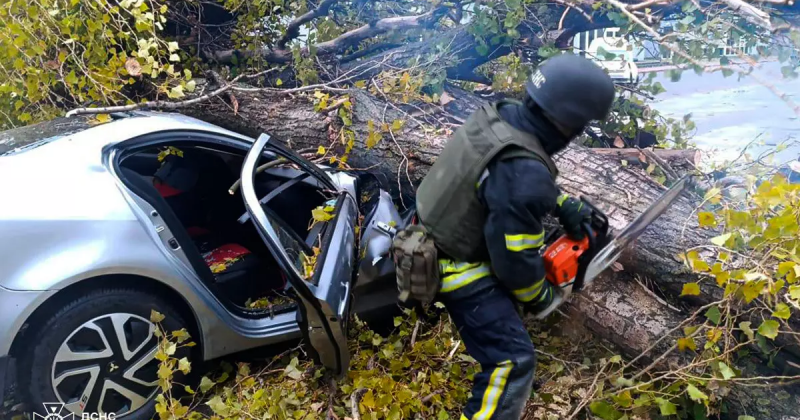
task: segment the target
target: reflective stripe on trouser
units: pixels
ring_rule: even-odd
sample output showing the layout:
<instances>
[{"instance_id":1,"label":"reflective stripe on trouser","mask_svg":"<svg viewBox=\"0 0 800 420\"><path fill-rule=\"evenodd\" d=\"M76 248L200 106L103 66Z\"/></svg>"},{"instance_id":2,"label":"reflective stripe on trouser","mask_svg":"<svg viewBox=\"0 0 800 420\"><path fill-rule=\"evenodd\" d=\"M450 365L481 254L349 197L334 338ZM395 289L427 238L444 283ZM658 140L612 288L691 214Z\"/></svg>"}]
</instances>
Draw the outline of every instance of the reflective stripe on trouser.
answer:
<instances>
[{"instance_id":1,"label":"reflective stripe on trouser","mask_svg":"<svg viewBox=\"0 0 800 420\"><path fill-rule=\"evenodd\" d=\"M529 336L518 314L512 297L500 287L492 287L484 292L461 299L442 299L470 355L481 364L481 371L474 376L474 382L471 396L463 410L462 419L475 420L501 419L506 420L518 420L530 395L534 377L535 363L534 349Z\"/></svg>"}]
</instances>

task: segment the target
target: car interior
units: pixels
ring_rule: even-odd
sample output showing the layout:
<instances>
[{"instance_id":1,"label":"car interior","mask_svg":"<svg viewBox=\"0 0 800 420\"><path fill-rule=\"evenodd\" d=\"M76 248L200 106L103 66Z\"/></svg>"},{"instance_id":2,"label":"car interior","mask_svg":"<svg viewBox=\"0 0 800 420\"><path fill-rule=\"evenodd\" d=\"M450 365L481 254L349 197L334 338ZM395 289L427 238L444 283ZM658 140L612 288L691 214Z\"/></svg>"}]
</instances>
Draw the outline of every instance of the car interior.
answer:
<instances>
[{"instance_id":1,"label":"car interior","mask_svg":"<svg viewBox=\"0 0 800 420\"><path fill-rule=\"evenodd\" d=\"M120 163L120 177L133 191L142 196L159 211L195 269L215 293L246 312L280 312L294 308L294 303L288 298L292 291L286 276L260 236L246 210L239 186L239 180L244 157L244 151L200 144L162 145L138 151L123 157ZM326 204L328 199L308 175L278 158L270 160L263 158L255 179L256 193L281 243L302 273L302 253L311 254L312 248L319 245L326 223L310 223L313 208Z\"/></svg>"}]
</instances>

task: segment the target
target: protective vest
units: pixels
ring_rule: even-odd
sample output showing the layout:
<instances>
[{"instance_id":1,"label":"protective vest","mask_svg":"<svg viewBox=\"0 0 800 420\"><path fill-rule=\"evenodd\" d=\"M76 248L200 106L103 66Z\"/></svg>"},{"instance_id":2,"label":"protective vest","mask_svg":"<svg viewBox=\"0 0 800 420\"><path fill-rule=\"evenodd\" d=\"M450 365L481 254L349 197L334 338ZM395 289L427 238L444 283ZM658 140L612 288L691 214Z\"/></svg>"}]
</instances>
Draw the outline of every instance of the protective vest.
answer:
<instances>
[{"instance_id":1,"label":"protective vest","mask_svg":"<svg viewBox=\"0 0 800 420\"><path fill-rule=\"evenodd\" d=\"M545 164L554 180L557 175L556 165L544 150L539 140L533 135L516 129L500 118L497 107L516 102L502 101L496 104L485 105L469 117L462 127L457 130L421 183L417 193L417 209L420 221L432 236L438 248L452 258L463 261L478 261L485 258L487 254L483 230L486 219L486 211L478 196L479 180L487 166L495 157L506 159L514 157L524 157L537 159Z\"/></svg>"}]
</instances>

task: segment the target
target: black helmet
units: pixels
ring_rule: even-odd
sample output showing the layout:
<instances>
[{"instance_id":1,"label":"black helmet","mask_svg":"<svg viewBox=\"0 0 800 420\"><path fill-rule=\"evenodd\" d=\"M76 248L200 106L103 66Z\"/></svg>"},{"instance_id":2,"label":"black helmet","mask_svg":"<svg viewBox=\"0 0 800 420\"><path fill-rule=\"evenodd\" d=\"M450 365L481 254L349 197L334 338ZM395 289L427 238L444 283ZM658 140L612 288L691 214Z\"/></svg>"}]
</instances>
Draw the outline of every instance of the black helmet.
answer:
<instances>
[{"instance_id":1,"label":"black helmet","mask_svg":"<svg viewBox=\"0 0 800 420\"><path fill-rule=\"evenodd\" d=\"M600 67L583 57L566 53L547 59L542 63L527 82L526 90L535 103L539 106L553 119L561 125L574 132L581 130L592 120L602 120L606 118L613 102L615 92L612 80Z\"/></svg>"}]
</instances>

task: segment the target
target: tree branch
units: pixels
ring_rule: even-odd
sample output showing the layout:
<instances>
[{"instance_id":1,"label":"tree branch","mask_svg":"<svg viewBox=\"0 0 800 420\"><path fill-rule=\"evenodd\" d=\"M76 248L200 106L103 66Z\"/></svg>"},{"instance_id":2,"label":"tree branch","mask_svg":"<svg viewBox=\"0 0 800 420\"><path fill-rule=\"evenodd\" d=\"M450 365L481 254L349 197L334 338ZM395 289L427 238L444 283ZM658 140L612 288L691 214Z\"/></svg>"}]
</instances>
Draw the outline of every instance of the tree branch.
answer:
<instances>
[{"instance_id":1,"label":"tree branch","mask_svg":"<svg viewBox=\"0 0 800 420\"><path fill-rule=\"evenodd\" d=\"M354 53L343 57L338 61L341 63L348 63L357 59L371 55L378 52L396 48L403 46L403 44L395 43L379 43L381 44L376 44Z\"/></svg>"},{"instance_id":2,"label":"tree branch","mask_svg":"<svg viewBox=\"0 0 800 420\"><path fill-rule=\"evenodd\" d=\"M348 47L353 46L364 40L392 30L406 30L414 28L427 27L432 26L442 16L448 11L447 7L442 6L420 15L383 18L345 33L332 40L316 44L316 48L319 54L329 54L343 51Z\"/></svg>"},{"instance_id":3,"label":"tree branch","mask_svg":"<svg viewBox=\"0 0 800 420\"><path fill-rule=\"evenodd\" d=\"M770 19L770 15L762 10L742 0L721 0L726 4L735 12L743 17L748 21L754 24L762 27L768 30L772 30L772 25Z\"/></svg>"},{"instance_id":4,"label":"tree branch","mask_svg":"<svg viewBox=\"0 0 800 420\"><path fill-rule=\"evenodd\" d=\"M315 9L311 10L292 21L287 27L285 35L278 41L277 46L278 50L284 50L288 42L297 37L301 26L319 17L326 16L329 10L338 0L323 0Z\"/></svg>"},{"instance_id":5,"label":"tree branch","mask_svg":"<svg viewBox=\"0 0 800 420\"><path fill-rule=\"evenodd\" d=\"M448 7L440 6L428 12L418 15L383 18L353 30L347 32L330 41L322 42L314 45L318 55L340 53L366 39L371 38L389 31L429 27L436 23L440 17L447 13ZM293 57L290 50L280 49L265 49L259 53L237 50L226 50L209 52L205 53L206 57L221 63L230 64L233 60L234 56L239 55L249 57L255 54L260 54L262 59L271 63L290 63Z\"/></svg>"}]
</instances>

